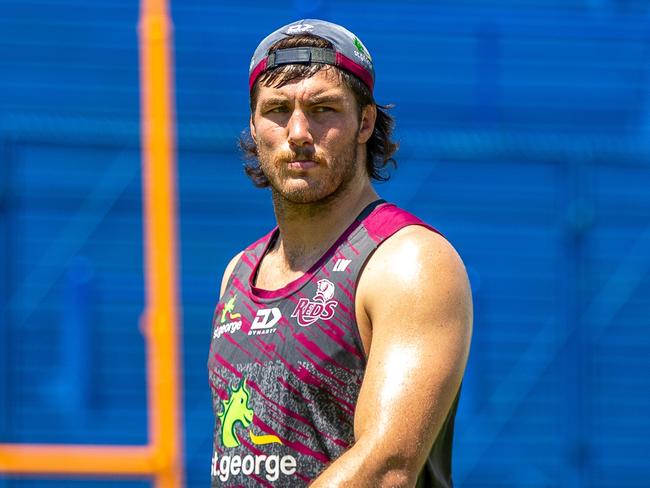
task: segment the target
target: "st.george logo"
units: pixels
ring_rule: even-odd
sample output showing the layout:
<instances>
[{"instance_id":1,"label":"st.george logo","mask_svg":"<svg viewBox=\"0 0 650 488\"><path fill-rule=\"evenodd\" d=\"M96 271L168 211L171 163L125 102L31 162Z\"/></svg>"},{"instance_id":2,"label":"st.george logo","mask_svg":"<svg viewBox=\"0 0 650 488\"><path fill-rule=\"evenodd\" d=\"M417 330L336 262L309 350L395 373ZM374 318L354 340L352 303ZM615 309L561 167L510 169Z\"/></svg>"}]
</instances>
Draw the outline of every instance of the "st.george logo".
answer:
<instances>
[{"instance_id":1,"label":"st.george logo","mask_svg":"<svg viewBox=\"0 0 650 488\"><path fill-rule=\"evenodd\" d=\"M333 318L338 301L332 299L335 291L335 285L327 279L322 279L317 282L317 292L312 301L306 298L301 298L295 308L291 316L297 318L298 324L304 327L309 326L319 319L326 320Z\"/></svg>"},{"instance_id":2,"label":"st.george logo","mask_svg":"<svg viewBox=\"0 0 650 488\"><path fill-rule=\"evenodd\" d=\"M238 447L241 443L235 430L235 425L240 424L245 428L249 427L253 421L254 411L249 405L250 391L246 383L246 377L243 377L236 388L232 389L228 386L228 398L221 401L223 409L217 416L221 424L220 436L223 447ZM249 436L252 442L259 445L273 443L278 443L282 444L282 442L276 435L264 435L258 436L249 431Z\"/></svg>"},{"instance_id":3,"label":"st.george logo","mask_svg":"<svg viewBox=\"0 0 650 488\"><path fill-rule=\"evenodd\" d=\"M213 337L216 339L220 337L225 333L233 333L241 329L243 323L241 319L241 314L235 312L236 296L233 296L224 304L219 325L214 328Z\"/></svg>"},{"instance_id":4,"label":"st.george logo","mask_svg":"<svg viewBox=\"0 0 650 488\"><path fill-rule=\"evenodd\" d=\"M268 481L275 482L281 476L291 476L296 472L297 462L296 458L291 455L285 455L281 457L277 454L250 454L242 455L241 451L235 451L232 455L227 452L220 456L216 450L213 455L211 473L213 477L217 477L224 483L232 477L241 476L265 476ZM236 431L236 427L247 429L252 425L255 414L249 403L251 393L245 375L234 389L228 388L228 398L220 401L224 410L217 415L220 424L220 438L223 448L236 448L242 446L242 440L240 440ZM282 440L274 434L254 435L251 428L248 432L251 443L259 446L276 443L283 444Z\"/></svg>"}]
</instances>

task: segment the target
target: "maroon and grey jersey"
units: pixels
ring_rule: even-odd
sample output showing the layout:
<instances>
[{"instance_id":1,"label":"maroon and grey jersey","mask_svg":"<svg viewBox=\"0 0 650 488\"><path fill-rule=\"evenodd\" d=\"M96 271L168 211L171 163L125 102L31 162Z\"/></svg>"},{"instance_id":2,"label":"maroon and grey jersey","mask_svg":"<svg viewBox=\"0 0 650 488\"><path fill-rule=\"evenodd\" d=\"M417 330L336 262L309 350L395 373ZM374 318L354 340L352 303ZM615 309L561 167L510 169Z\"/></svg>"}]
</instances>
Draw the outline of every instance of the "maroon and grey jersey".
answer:
<instances>
[{"instance_id":1,"label":"maroon and grey jersey","mask_svg":"<svg viewBox=\"0 0 650 488\"><path fill-rule=\"evenodd\" d=\"M412 215L381 200L367 207L333 245L304 275L280 289L272 291L257 288L254 283L261 259L278 238L277 228L245 250L232 272L225 291L215 310L208 366L215 415L214 448L211 470L212 486L265 486L304 487L354 442L353 423L356 403L366 366L366 360L355 318L355 294L360 275L369 257L383 241L405 226L422 225L434 230ZM451 486L451 441L456 403L455 401L418 481L418 486L443 487Z\"/></svg>"}]
</instances>

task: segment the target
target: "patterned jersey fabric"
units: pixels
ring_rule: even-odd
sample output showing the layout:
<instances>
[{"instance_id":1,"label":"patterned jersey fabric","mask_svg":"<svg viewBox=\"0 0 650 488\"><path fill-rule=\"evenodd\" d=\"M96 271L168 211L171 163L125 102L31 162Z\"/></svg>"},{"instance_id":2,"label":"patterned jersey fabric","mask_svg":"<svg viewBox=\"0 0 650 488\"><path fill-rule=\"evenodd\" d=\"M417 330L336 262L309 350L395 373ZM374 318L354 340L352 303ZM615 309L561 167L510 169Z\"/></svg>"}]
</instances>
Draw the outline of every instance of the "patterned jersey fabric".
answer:
<instances>
[{"instance_id":1,"label":"patterned jersey fabric","mask_svg":"<svg viewBox=\"0 0 650 488\"><path fill-rule=\"evenodd\" d=\"M304 487L354 442L353 425L355 407L366 365L366 360L355 318L355 291L361 271L373 251L386 239L407 225L422 225L434 230L412 215L380 200L367 207L334 244L307 273L279 290L269 291L255 287L255 278L261 259L278 238L278 228L245 249L230 277L225 291L215 310L208 366L215 415L214 448L211 473L213 486L265 486ZM439 487L451 486L451 441L455 401L418 481L418 486Z\"/></svg>"}]
</instances>

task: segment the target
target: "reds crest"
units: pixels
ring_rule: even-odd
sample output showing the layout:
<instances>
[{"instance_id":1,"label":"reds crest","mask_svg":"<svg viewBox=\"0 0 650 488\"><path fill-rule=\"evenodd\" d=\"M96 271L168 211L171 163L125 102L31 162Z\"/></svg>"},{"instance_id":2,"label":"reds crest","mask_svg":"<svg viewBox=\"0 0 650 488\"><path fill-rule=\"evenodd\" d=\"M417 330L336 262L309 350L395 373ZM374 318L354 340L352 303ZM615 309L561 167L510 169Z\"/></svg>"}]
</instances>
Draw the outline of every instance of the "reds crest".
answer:
<instances>
[{"instance_id":1,"label":"reds crest","mask_svg":"<svg viewBox=\"0 0 650 488\"><path fill-rule=\"evenodd\" d=\"M317 282L317 290L313 300L305 298L300 298L291 316L297 318L298 324L305 327L310 325L319 319L327 320L333 317L338 301L332 299L335 292L335 285L327 279L322 279Z\"/></svg>"}]
</instances>

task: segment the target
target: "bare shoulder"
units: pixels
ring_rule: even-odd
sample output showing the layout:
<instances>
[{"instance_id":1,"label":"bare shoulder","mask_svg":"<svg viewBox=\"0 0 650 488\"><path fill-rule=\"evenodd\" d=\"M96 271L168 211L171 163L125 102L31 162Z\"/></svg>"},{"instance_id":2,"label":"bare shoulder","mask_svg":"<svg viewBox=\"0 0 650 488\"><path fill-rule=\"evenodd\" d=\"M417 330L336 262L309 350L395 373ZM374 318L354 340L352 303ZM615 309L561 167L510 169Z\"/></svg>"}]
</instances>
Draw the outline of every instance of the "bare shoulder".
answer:
<instances>
[{"instance_id":1,"label":"bare shoulder","mask_svg":"<svg viewBox=\"0 0 650 488\"><path fill-rule=\"evenodd\" d=\"M378 249L370 261L368 266L381 264L383 269L390 272L405 273L420 270L432 266L436 267L443 266L446 270L450 266L449 272L455 270L464 272L464 266L460 257L449 241L439 234L421 225L410 225L405 227L386 240ZM396 265L401 264L417 264L417 266L404 268ZM388 268L384 266L388 264L392 265Z\"/></svg>"},{"instance_id":2,"label":"bare shoulder","mask_svg":"<svg viewBox=\"0 0 650 488\"><path fill-rule=\"evenodd\" d=\"M369 260L360 278L357 294L363 309L360 331L368 352L368 361L355 416L355 434L359 440L365 437L375 447L382 431L391 433L391 438L411 439L399 444L399 456L410 463L409 474L416 476L437 436L452 405L462 379L470 348L472 325L472 305L468 279L462 260L451 244L442 236L422 226L407 226L383 242ZM416 429L401 430L404 425L420 427ZM386 442L387 450L395 443Z\"/></svg>"},{"instance_id":3,"label":"bare shoulder","mask_svg":"<svg viewBox=\"0 0 650 488\"><path fill-rule=\"evenodd\" d=\"M241 257L244 251L241 251L231 259L225 269L222 279L220 293L220 297L222 296L226 288L227 284L234 269L237 263Z\"/></svg>"},{"instance_id":4,"label":"bare shoulder","mask_svg":"<svg viewBox=\"0 0 650 488\"><path fill-rule=\"evenodd\" d=\"M471 328L472 303L469 282L463 261L449 241L439 234L422 226L412 225L402 229L382 243L369 261L359 283L359 293L365 311L374 329L377 322L391 315L411 318L403 324L410 324L414 327L426 327L430 321L425 317L441 322L455 322L461 328Z\"/></svg>"}]
</instances>

